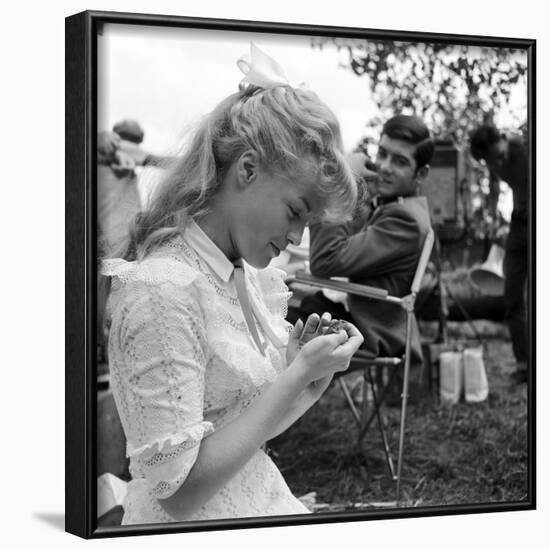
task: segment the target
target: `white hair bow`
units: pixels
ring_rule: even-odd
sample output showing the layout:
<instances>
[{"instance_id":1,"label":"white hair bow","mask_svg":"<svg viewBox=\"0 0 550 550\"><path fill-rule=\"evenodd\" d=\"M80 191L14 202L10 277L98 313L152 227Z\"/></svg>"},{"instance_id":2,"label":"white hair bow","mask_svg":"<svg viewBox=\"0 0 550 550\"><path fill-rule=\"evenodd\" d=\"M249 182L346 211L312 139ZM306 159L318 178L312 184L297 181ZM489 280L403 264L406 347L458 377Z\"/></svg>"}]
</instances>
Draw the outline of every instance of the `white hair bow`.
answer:
<instances>
[{"instance_id":1,"label":"white hair bow","mask_svg":"<svg viewBox=\"0 0 550 550\"><path fill-rule=\"evenodd\" d=\"M272 58L263 52L252 42L250 45L250 54L244 54L237 62L237 66L245 75L240 84L240 88L245 87L249 84L257 86L266 89L290 84L281 66Z\"/></svg>"}]
</instances>

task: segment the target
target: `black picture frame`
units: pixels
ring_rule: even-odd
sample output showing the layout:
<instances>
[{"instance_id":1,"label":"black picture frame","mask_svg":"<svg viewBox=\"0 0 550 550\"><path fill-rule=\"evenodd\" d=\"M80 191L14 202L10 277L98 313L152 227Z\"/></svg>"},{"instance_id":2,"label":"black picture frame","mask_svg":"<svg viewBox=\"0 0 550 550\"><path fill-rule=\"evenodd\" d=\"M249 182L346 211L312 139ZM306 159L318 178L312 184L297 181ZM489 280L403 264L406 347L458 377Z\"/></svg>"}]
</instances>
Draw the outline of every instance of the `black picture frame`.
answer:
<instances>
[{"instance_id":1,"label":"black picture frame","mask_svg":"<svg viewBox=\"0 0 550 550\"><path fill-rule=\"evenodd\" d=\"M536 40L527 39L379 30L236 20L226 20L145 14L87 11L66 18L66 122L66 319L66 531L84 538L97 538L151 534L305 524L311 524L444 515L529 510L536 509L536 445L535 390L536 386L535 355L536 282L535 277L535 191L536 119L535 114ZM96 363L96 310L97 246L96 237L97 197L95 192L97 132L97 30L107 23L200 29L209 32L223 30L271 33L275 34L422 41L494 47L510 47L525 50L528 56L528 137L530 145L531 191L529 229L530 269L529 302L529 342L532 365L529 375L528 394L528 427L529 498L521 502L463 505L432 508L390 509L356 512L321 513L308 516L231 520L98 528L96 517L97 500L96 487L97 392Z\"/></svg>"}]
</instances>

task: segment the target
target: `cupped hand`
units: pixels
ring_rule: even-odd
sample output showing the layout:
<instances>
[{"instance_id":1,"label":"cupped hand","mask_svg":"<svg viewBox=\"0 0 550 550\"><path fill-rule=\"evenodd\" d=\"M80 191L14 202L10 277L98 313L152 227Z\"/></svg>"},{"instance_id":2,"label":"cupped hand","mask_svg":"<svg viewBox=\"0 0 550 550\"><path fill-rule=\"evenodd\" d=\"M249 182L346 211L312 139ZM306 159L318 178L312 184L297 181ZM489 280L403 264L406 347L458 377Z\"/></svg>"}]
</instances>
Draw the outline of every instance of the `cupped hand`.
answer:
<instances>
[{"instance_id":1,"label":"cupped hand","mask_svg":"<svg viewBox=\"0 0 550 550\"><path fill-rule=\"evenodd\" d=\"M295 358L302 346L317 336L325 333L331 321L331 317L330 313L326 312L321 317L316 313L310 314L305 323L300 318L296 323L289 336L286 355L287 362L288 366Z\"/></svg>"},{"instance_id":2,"label":"cupped hand","mask_svg":"<svg viewBox=\"0 0 550 550\"><path fill-rule=\"evenodd\" d=\"M353 355L363 343L364 338L355 326L350 323L346 323L345 329L333 334L322 334L312 339L303 346L296 356L291 366L298 369L306 384L314 381L333 376L337 372L346 371Z\"/></svg>"}]
</instances>

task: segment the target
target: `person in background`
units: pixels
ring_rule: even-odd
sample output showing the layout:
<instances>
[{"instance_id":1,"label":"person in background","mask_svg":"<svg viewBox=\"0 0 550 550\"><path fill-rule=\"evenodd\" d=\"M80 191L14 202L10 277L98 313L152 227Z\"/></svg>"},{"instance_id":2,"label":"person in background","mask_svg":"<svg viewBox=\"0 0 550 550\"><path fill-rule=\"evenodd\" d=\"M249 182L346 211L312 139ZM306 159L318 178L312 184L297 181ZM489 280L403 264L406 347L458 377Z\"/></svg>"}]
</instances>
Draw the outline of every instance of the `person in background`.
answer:
<instances>
[{"instance_id":1,"label":"person in background","mask_svg":"<svg viewBox=\"0 0 550 550\"><path fill-rule=\"evenodd\" d=\"M118 144L118 150L131 158L137 166L147 167L148 166L157 167L165 169L177 161L176 156L154 154L142 148L142 144L144 137L144 131L136 120L126 119L114 125L113 131L121 138Z\"/></svg>"},{"instance_id":2,"label":"person in background","mask_svg":"<svg viewBox=\"0 0 550 550\"><path fill-rule=\"evenodd\" d=\"M505 318L509 328L516 364L516 368L512 375L513 380L519 383L527 382L529 361L526 310L526 292L528 272L528 258L529 164L527 144L521 136L504 134L492 125L481 125L470 134L470 151L475 160L484 160L488 168L492 182L504 181L512 188L513 198L513 207L509 232L506 242L506 251L503 268L505 281L504 298L506 309Z\"/></svg>"},{"instance_id":3,"label":"person in background","mask_svg":"<svg viewBox=\"0 0 550 550\"><path fill-rule=\"evenodd\" d=\"M106 256L118 247L126 237L130 222L141 209L141 203L139 195L135 169L138 164L131 154L124 150L124 142L136 147L142 142L144 133L138 123L132 120L124 120L114 125L112 132L104 131L98 133L98 162L97 185L98 211L98 235L100 246L100 256Z\"/></svg>"},{"instance_id":4,"label":"person in background","mask_svg":"<svg viewBox=\"0 0 550 550\"><path fill-rule=\"evenodd\" d=\"M143 138L143 132L136 122L124 121L115 125L113 131L99 131L97 138L97 239L98 261L110 254L123 242L127 235L130 222L141 209L141 204L135 171L136 163L131 155L121 150L121 144L124 139L140 143ZM97 288L97 357L100 370L105 369L107 340L105 332L104 318L106 297L106 287L99 274Z\"/></svg>"}]
</instances>

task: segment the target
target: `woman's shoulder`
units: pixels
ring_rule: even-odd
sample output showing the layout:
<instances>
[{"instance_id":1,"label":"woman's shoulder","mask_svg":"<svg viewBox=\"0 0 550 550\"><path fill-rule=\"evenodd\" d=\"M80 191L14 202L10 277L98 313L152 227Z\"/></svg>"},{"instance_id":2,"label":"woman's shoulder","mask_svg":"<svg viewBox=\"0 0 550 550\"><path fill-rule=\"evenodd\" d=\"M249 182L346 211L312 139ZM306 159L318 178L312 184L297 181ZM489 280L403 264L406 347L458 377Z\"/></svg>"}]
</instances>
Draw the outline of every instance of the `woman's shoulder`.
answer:
<instances>
[{"instance_id":1,"label":"woman's shoulder","mask_svg":"<svg viewBox=\"0 0 550 550\"><path fill-rule=\"evenodd\" d=\"M120 259L106 260L102 262L101 274L111 278L110 292L106 308L106 318L110 319L115 315L142 320L146 319L159 321L159 316L174 315L179 315L184 311L197 311L197 306L202 303L200 279L200 273L190 265L171 257L159 256L152 256L139 261L127 261Z\"/></svg>"},{"instance_id":2,"label":"woman's shoulder","mask_svg":"<svg viewBox=\"0 0 550 550\"><path fill-rule=\"evenodd\" d=\"M127 261L119 258L117 259L103 260L101 267L101 274L105 276L109 276L123 285L128 285L134 283L140 283L153 286L167 284L185 287L193 284L199 278L200 273L196 268L184 261L173 256L161 255L153 255L139 261Z\"/></svg>"}]
</instances>

